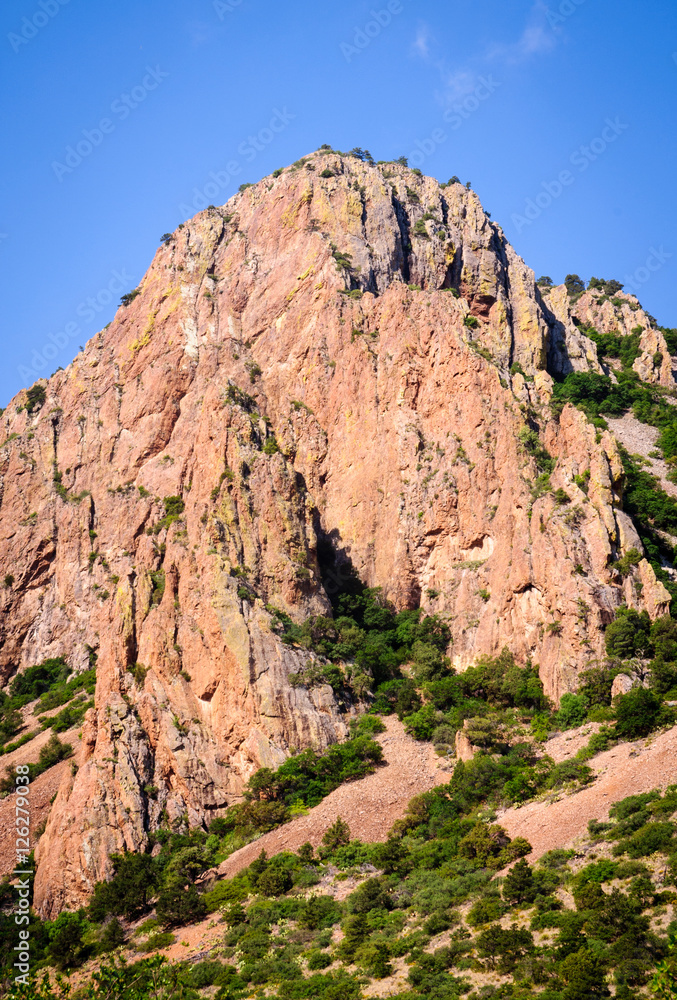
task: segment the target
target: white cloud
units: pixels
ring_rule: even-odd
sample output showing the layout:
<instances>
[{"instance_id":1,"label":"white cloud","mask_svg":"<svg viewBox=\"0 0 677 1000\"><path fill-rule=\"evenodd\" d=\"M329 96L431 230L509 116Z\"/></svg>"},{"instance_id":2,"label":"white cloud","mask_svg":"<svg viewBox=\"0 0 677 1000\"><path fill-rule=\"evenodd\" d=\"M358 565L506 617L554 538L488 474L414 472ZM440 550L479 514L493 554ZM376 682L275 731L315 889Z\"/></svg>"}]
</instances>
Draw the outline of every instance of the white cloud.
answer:
<instances>
[{"instance_id":1,"label":"white cloud","mask_svg":"<svg viewBox=\"0 0 677 1000\"><path fill-rule=\"evenodd\" d=\"M444 73L444 84L443 97L446 103L458 102L474 91L477 85L478 75L474 71L467 68L463 68Z\"/></svg>"},{"instance_id":2,"label":"white cloud","mask_svg":"<svg viewBox=\"0 0 677 1000\"><path fill-rule=\"evenodd\" d=\"M467 58L462 66L450 68L446 59L431 59L429 52L429 34L427 25L420 29L414 48L421 55L433 63L440 73L443 87L435 94L437 99L442 105L450 106L463 101L467 96L475 91L482 75L490 71L499 72L501 66L506 67L519 65L534 57L549 51L557 44L557 37L547 29L546 13L548 9L542 0L536 0L529 13L528 20L519 37L513 42L497 42L488 46L483 52Z\"/></svg>"},{"instance_id":3,"label":"white cloud","mask_svg":"<svg viewBox=\"0 0 677 1000\"><path fill-rule=\"evenodd\" d=\"M530 12L529 21L518 40L511 43L498 43L490 47L486 55L488 60L499 60L508 65L514 65L524 62L532 56L550 51L556 43L554 36L545 27L545 17L547 8L541 1L537 0Z\"/></svg>"},{"instance_id":4,"label":"white cloud","mask_svg":"<svg viewBox=\"0 0 677 1000\"><path fill-rule=\"evenodd\" d=\"M430 48L429 44L430 34L428 26L422 23L418 28L415 40L413 44L413 49L416 55L426 60L429 58L430 52Z\"/></svg>"}]
</instances>

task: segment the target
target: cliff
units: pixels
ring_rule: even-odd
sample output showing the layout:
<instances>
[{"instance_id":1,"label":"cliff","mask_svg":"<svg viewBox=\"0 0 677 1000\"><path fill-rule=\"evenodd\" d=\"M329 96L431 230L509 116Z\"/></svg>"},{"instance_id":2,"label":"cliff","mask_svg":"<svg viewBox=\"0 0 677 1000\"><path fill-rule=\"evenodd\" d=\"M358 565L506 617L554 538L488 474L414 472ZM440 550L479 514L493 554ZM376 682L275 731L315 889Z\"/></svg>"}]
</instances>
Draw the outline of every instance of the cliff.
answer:
<instances>
[{"instance_id":1,"label":"cliff","mask_svg":"<svg viewBox=\"0 0 677 1000\"><path fill-rule=\"evenodd\" d=\"M457 669L507 645L519 660L538 662L546 692L554 699L576 687L579 671L604 652L602 629L622 602L663 615L670 597L645 559L625 581L612 564L640 539L619 505L624 476L613 436L597 433L571 405L555 420L550 407L552 374L602 368L581 323L599 323L600 306L578 303L577 326L563 287L544 294L474 194L456 183L445 186L396 164L374 166L332 153L319 153L189 220L161 245L137 293L69 365L46 381L44 403L20 392L0 418L0 566L14 581L1 592L0 667L4 679L47 657L62 655L79 671L97 657L96 707L85 717L79 770L65 773L37 854L36 905L45 916L79 904L108 870L111 851L140 848L161 818L203 823L236 798L255 768L280 762L294 747L326 745L344 735L352 705L340 704L329 685L309 689L289 684L309 655L280 642L269 605L299 620L331 612L328 596L350 568L399 607L422 607L447 618L453 635L450 656Z\"/></svg>"}]
</instances>

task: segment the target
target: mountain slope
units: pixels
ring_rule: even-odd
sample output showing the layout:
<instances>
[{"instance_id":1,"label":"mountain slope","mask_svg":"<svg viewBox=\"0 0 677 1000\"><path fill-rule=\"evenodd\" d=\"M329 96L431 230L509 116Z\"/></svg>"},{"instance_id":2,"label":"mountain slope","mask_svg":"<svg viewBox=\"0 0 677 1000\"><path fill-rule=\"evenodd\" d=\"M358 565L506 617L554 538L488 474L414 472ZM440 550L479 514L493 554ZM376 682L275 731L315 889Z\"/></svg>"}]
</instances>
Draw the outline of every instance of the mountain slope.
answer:
<instances>
[{"instance_id":1,"label":"mountain slope","mask_svg":"<svg viewBox=\"0 0 677 1000\"><path fill-rule=\"evenodd\" d=\"M548 696L575 689L580 669L603 652L603 629L622 602L661 616L670 598L645 559L624 579L612 563L640 542L629 518L620 509L623 472L614 437L594 430L571 405L555 420L549 407L553 377L574 370L602 371L594 342L574 323L563 288L542 296L531 273L483 210L476 195L455 183L445 186L396 164L377 166L322 152L239 193L224 208L202 211L161 246L138 290L65 371L55 373L38 396L21 393L2 414L0 567L14 579L2 592L0 668L4 678L47 657L62 655L79 671L97 657L96 707L85 716L80 769L66 772L39 847L36 904L45 916L79 904L110 870L111 851L143 848L149 831L164 821L202 824L236 799L255 768L278 763L295 747L324 746L347 733L345 718L357 705L338 698L329 685L310 687L289 683L312 655L281 642L271 605L298 620L330 612L329 597L355 573L398 605L445 615L452 633L451 660L458 669L507 645L520 661L537 661ZM571 503L557 503L560 488Z\"/></svg>"}]
</instances>

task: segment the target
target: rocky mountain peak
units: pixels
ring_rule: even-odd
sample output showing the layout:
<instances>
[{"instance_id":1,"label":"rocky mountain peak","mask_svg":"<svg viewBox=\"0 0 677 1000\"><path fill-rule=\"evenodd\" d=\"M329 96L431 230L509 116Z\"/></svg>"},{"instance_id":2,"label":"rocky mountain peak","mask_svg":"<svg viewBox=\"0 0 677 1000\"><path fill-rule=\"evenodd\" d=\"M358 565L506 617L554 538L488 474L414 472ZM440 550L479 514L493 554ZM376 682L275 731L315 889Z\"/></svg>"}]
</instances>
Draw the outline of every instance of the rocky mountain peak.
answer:
<instances>
[{"instance_id":1,"label":"rocky mountain peak","mask_svg":"<svg viewBox=\"0 0 677 1000\"><path fill-rule=\"evenodd\" d=\"M355 710L327 684L292 683L318 655L280 640L280 613L298 623L331 613L331 598L354 574L398 608L418 608L449 623L451 664L461 671L478 657L508 648L521 663L538 663L546 692L553 700L576 688L580 671L604 653L603 630L621 604L664 615L670 596L644 557L624 576L614 564L642 542L622 505L623 467L613 434L596 430L571 404L552 414L553 379L572 371L607 371L587 330L642 329L635 369L646 382L674 386L666 341L632 296L619 293L620 307L588 291L573 305L566 287L542 289L473 193L455 181L445 185L397 163L376 164L322 149L199 214L164 239L139 287L71 364L44 383L36 401L22 391L1 414L0 564L13 581L1 592L0 665L5 682L28 665L62 655L76 671L97 662L95 706L85 717L79 770L66 772L38 850L37 905L45 915L82 901L110 868L110 852L141 848L162 818L204 823L241 795L244 781L261 765L275 766L295 747L327 745L347 733L346 718Z\"/></svg>"}]
</instances>

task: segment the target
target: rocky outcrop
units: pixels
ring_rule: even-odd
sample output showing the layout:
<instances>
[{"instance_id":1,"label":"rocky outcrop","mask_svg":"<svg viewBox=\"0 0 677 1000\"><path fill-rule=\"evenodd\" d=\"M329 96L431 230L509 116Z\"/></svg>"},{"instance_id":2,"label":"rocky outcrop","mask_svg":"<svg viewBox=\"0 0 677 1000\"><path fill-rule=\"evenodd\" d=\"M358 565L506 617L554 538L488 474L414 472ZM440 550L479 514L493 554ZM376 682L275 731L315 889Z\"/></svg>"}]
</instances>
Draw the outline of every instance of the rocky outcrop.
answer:
<instances>
[{"instance_id":1,"label":"rocky outcrop","mask_svg":"<svg viewBox=\"0 0 677 1000\"><path fill-rule=\"evenodd\" d=\"M602 370L597 358L596 345L581 331L592 328L601 334L616 333L626 337L636 332L640 334L639 349L641 353L633 364L633 368L644 382L675 388L671 357L663 333L656 327L655 320L643 310L636 296L620 291L609 297L599 289L588 290L570 300L566 287L562 285L545 290L543 301L554 317L551 353L550 358L551 370L565 375L572 370Z\"/></svg>"},{"instance_id":2,"label":"rocky outcrop","mask_svg":"<svg viewBox=\"0 0 677 1000\"><path fill-rule=\"evenodd\" d=\"M572 314L570 297L565 285L537 289L542 298L543 309L550 325L548 368L554 375L565 376L573 371L596 371L601 373L603 369L599 362L595 343L581 331Z\"/></svg>"},{"instance_id":3,"label":"rocky outcrop","mask_svg":"<svg viewBox=\"0 0 677 1000\"><path fill-rule=\"evenodd\" d=\"M624 599L660 615L669 598L646 561L635 570L643 585L628 593L612 562L635 542L618 511L623 472L611 434L597 434L571 406L555 421L549 407L555 325L560 369L598 365L593 342L580 335L555 291L544 306L532 275L472 193L456 183L446 187L397 165L372 166L333 154L315 154L302 164L241 191L222 209L208 209L183 226L158 250L136 296L66 369L50 378L39 409L20 393L1 417L0 566L15 579L2 593L0 668L4 677L49 655L63 655L79 670L97 655L96 705L83 727L81 767L66 774L39 847L36 902L43 915L80 903L109 868L110 851L141 847L161 816L201 824L238 796L256 766L277 764L294 747L325 745L346 733L345 712L328 687L293 687L288 675L301 672L309 654L280 643L271 607L297 619L329 611L328 595L351 567L396 604L444 615L454 636L449 655L458 669L507 645L519 660L538 662L547 693L555 699L576 687L578 672L603 652L602 628ZM548 481L543 472L544 447L555 461Z\"/></svg>"}]
</instances>

